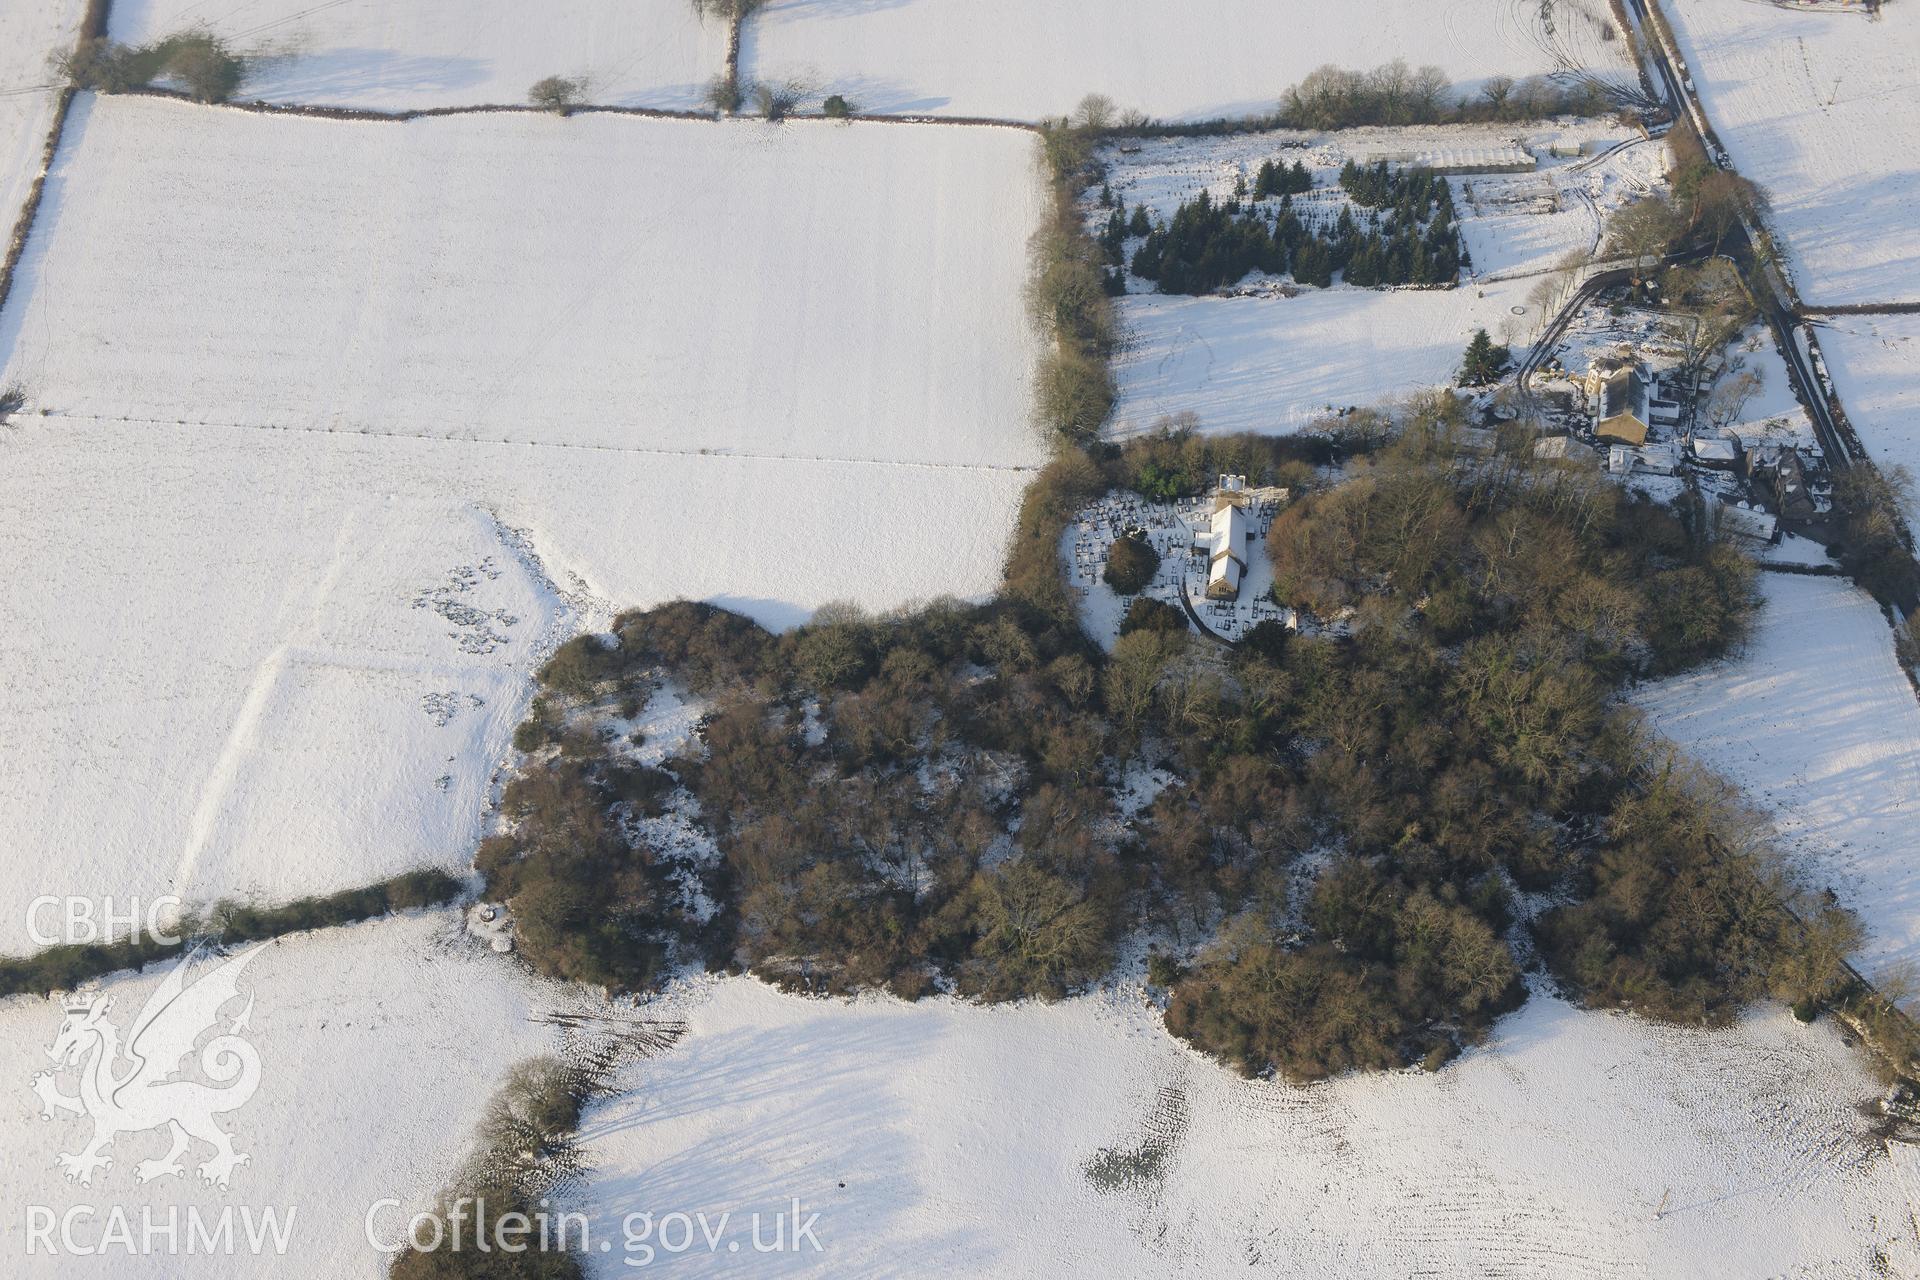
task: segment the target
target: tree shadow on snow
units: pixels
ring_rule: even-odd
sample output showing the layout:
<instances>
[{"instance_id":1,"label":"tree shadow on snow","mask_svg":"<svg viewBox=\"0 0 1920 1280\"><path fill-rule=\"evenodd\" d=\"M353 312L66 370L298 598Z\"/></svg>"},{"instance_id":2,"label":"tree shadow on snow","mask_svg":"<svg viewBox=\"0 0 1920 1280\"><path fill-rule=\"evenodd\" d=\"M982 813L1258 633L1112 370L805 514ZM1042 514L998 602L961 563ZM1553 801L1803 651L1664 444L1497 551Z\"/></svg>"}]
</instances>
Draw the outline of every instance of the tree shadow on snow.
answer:
<instances>
[{"instance_id":1,"label":"tree shadow on snow","mask_svg":"<svg viewBox=\"0 0 1920 1280\"><path fill-rule=\"evenodd\" d=\"M987 1233L963 1228L927 1213L941 1204L941 1188L924 1185L913 1117L901 1099L874 1084L937 1050L941 1035L909 1010L885 1008L785 1025L742 1027L682 1041L671 1054L637 1066L626 1078L631 1090L588 1113L580 1132L589 1152L610 1135L625 1134L620 1146L637 1157L592 1176L588 1214L593 1237L621 1250L627 1216L730 1212L729 1237L750 1241L752 1214L761 1215L763 1239L772 1239L772 1220L800 1200L802 1216L817 1213L821 1253L786 1254L773 1269L874 1277L940 1271L990 1275L1003 1250ZM708 1252L701 1243L684 1259L690 1269L709 1276L766 1274L770 1259L751 1250ZM705 1116L712 1122L695 1140L655 1153L644 1140L649 1128Z\"/></svg>"},{"instance_id":2,"label":"tree shadow on snow","mask_svg":"<svg viewBox=\"0 0 1920 1280\"><path fill-rule=\"evenodd\" d=\"M40 299L48 248L64 215L69 168L82 146L99 95L82 93L74 99L62 133L58 150L44 178L40 201L25 245L15 267L5 310L0 313L0 371L6 368L18 343L30 305ZM30 399L34 393L30 377L20 379Z\"/></svg>"},{"instance_id":3,"label":"tree shadow on snow","mask_svg":"<svg viewBox=\"0 0 1920 1280\"><path fill-rule=\"evenodd\" d=\"M776 16L783 21L814 19L856 18L883 11L908 7L918 0L784 0L768 17Z\"/></svg>"},{"instance_id":4,"label":"tree shadow on snow","mask_svg":"<svg viewBox=\"0 0 1920 1280\"><path fill-rule=\"evenodd\" d=\"M466 89L487 82L492 64L489 60L461 57L408 55L385 49L343 48L312 52L271 55L259 59L242 93L267 100L336 105L359 105L370 95L389 93L440 93Z\"/></svg>"}]
</instances>

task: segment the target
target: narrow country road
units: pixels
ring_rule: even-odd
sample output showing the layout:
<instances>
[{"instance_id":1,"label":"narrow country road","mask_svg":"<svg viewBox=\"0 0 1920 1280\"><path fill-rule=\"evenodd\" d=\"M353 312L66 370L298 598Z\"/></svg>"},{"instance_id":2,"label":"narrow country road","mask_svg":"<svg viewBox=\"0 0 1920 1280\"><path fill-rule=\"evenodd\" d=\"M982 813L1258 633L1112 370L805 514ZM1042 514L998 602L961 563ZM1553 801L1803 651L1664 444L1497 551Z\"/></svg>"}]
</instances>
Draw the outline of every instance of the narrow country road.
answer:
<instances>
[{"instance_id":1,"label":"narrow country road","mask_svg":"<svg viewBox=\"0 0 1920 1280\"><path fill-rule=\"evenodd\" d=\"M1754 297L1781 350L1797 398L1805 405L1830 467L1837 472L1867 456L1850 427L1845 429L1836 421L1826 389L1813 370L1797 333L1798 320L1791 293L1771 263L1762 261L1755 251L1758 231L1743 214L1731 256L1748 269L1747 276L1765 286ZM1687 78L1674 64L1675 56L1648 11L1658 0L1627 0L1646 38L1642 40L1676 120L1683 115L1690 119L1709 155L1725 170L1734 172L1732 161L1714 134L1698 96L1687 88Z\"/></svg>"}]
</instances>

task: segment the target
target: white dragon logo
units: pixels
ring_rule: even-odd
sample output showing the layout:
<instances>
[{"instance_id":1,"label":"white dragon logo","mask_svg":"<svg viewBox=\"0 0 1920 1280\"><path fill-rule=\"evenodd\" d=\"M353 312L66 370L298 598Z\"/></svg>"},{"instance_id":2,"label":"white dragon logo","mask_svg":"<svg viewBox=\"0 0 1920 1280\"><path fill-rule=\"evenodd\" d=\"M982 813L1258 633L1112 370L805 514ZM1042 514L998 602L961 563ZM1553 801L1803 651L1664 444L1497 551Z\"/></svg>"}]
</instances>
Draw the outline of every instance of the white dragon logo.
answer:
<instances>
[{"instance_id":1,"label":"white dragon logo","mask_svg":"<svg viewBox=\"0 0 1920 1280\"><path fill-rule=\"evenodd\" d=\"M259 1055L240 1034L246 1027L254 1004L249 990L243 1010L199 1051L200 1072L219 1087L176 1077L204 1032L219 1029L221 1008L241 994L237 984L242 971L266 944L260 944L225 961L190 986L186 984L187 970L200 954L198 950L181 959L147 1000L121 1042L119 1029L106 1017L112 1002L94 993L62 1000L66 1018L48 1054L60 1069L80 1067L79 1094L60 1093L52 1071L38 1073L32 1083L47 1119L59 1112L88 1115L94 1122L93 1136L81 1151L59 1154L56 1162L69 1179L90 1186L95 1172L114 1165L106 1150L118 1136L163 1127L171 1129L171 1148L162 1159L140 1161L133 1171L140 1182L185 1174L180 1160L195 1139L213 1147L214 1155L197 1167L201 1179L225 1189L235 1167L249 1162L213 1118L243 1106L257 1090L261 1074Z\"/></svg>"}]
</instances>

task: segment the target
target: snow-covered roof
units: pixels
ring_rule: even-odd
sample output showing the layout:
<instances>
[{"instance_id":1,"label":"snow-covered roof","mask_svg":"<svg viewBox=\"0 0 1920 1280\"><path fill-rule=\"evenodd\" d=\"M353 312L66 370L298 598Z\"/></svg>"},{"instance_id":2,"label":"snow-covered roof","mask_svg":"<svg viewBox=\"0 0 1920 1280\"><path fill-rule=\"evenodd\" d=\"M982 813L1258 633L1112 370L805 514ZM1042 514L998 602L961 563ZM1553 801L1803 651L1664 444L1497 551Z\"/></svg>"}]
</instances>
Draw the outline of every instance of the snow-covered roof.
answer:
<instances>
[{"instance_id":1,"label":"snow-covered roof","mask_svg":"<svg viewBox=\"0 0 1920 1280\"><path fill-rule=\"evenodd\" d=\"M1242 570L1242 565L1237 557L1227 554L1216 554L1209 569L1208 582L1208 595L1214 595L1217 589L1230 594L1238 594Z\"/></svg>"},{"instance_id":2,"label":"snow-covered roof","mask_svg":"<svg viewBox=\"0 0 1920 1280\"><path fill-rule=\"evenodd\" d=\"M1596 457L1594 448L1568 436L1555 436L1536 440L1532 448L1533 457L1541 459L1548 459L1590 461Z\"/></svg>"},{"instance_id":3,"label":"snow-covered roof","mask_svg":"<svg viewBox=\"0 0 1920 1280\"><path fill-rule=\"evenodd\" d=\"M1601 367L1596 362L1597 384L1594 391L1599 403L1596 408L1597 417L1610 418L1629 414L1644 421L1647 405L1647 382L1636 365L1619 366L1610 372L1601 372Z\"/></svg>"},{"instance_id":4,"label":"snow-covered roof","mask_svg":"<svg viewBox=\"0 0 1920 1280\"><path fill-rule=\"evenodd\" d=\"M1405 164L1412 167L1445 170L1531 169L1537 165L1537 158L1524 147L1510 144L1502 146L1474 147L1435 147L1411 150L1403 149L1378 149L1365 154L1365 163L1372 164L1382 161L1392 164Z\"/></svg>"},{"instance_id":5,"label":"snow-covered roof","mask_svg":"<svg viewBox=\"0 0 1920 1280\"><path fill-rule=\"evenodd\" d=\"M1243 509L1235 505L1221 505L1214 511L1211 521L1212 557L1216 563L1222 556L1230 556L1244 563L1245 547L1247 536L1247 519Z\"/></svg>"},{"instance_id":6,"label":"snow-covered roof","mask_svg":"<svg viewBox=\"0 0 1920 1280\"><path fill-rule=\"evenodd\" d=\"M1464 451L1482 454L1492 454L1497 446L1498 438L1496 432L1487 428L1461 427L1456 429L1456 438L1459 445Z\"/></svg>"},{"instance_id":7,"label":"snow-covered roof","mask_svg":"<svg viewBox=\"0 0 1920 1280\"><path fill-rule=\"evenodd\" d=\"M1246 566L1245 560L1248 523L1243 507L1222 501L1216 508L1211 519L1211 549L1209 565L1207 595L1231 598L1237 596Z\"/></svg>"},{"instance_id":8,"label":"snow-covered roof","mask_svg":"<svg viewBox=\"0 0 1920 1280\"><path fill-rule=\"evenodd\" d=\"M1616 444L1610 447L1608 458L1608 470L1615 474L1626 474L1638 469L1660 474L1672 475L1678 464L1677 453L1673 446L1665 444L1644 445L1637 447Z\"/></svg>"},{"instance_id":9,"label":"snow-covered roof","mask_svg":"<svg viewBox=\"0 0 1920 1280\"><path fill-rule=\"evenodd\" d=\"M1778 521L1776 515L1751 507L1745 503L1730 503L1715 499L1715 511L1720 527L1730 532L1764 542L1770 541L1776 532Z\"/></svg>"}]
</instances>

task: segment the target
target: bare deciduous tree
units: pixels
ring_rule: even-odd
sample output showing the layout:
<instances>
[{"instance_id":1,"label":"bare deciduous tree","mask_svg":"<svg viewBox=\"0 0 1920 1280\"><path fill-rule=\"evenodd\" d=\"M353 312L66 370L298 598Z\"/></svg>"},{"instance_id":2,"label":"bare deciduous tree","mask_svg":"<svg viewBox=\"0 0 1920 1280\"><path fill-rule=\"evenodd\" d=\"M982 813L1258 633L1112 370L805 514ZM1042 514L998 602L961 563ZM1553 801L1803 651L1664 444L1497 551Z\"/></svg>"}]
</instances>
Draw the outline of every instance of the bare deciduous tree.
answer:
<instances>
[{"instance_id":1,"label":"bare deciduous tree","mask_svg":"<svg viewBox=\"0 0 1920 1280\"><path fill-rule=\"evenodd\" d=\"M780 83L762 81L755 83L752 93L755 110L766 120L777 121L791 114L809 96L810 88L800 80L788 80Z\"/></svg>"},{"instance_id":2,"label":"bare deciduous tree","mask_svg":"<svg viewBox=\"0 0 1920 1280\"><path fill-rule=\"evenodd\" d=\"M713 18L728 22L738 21L747 17L764 6L767 0L688 0L693 12L702 19Z\"/></svg>"},{"instance_id":3,"label":"bare deciduous tree","mask_svg":"<svg viewBox=\"0 0 1920 1280\"><path fill-rule=\"evenodd\" d=\"M1505 75L1495 75L1488 78L1481 87L1480 95L1488 110L1495 116L1503 115L1516 84L1513 77Z\"/></svg>"},{"instance_id":4,"label":"bare deciduous tree","mask_svg":"<svg viewBox=\"0 0 1920 1280\"><path fill-rule=\"evenodd\" d=\"M1664 196L1653 195L1620 207L1610 217L1607 224L1605 243L1609 253L1644 263L1662 258L1683 228L1681 216Z\"/></svg>"},{"instance_id":5,"label":"bare deciduous tree","mask_svg":"<svg viewBox=\"0 0 1920 1280\"><path fill-rule=\"evenodd\" d=\"M1739 422L1747 404L1763 385L1764 373L1757 369L1732 370L1718 381L1707 399L1704 412L1709 424L1717 430L1723 430Z\"/></svg>"},{"instance_id":6,"label":"bare deciduous tree","mask_svg":"<svg viewBox=\"0 0 1920 1280\"><path fill-rule=\"evenodd\" d=\"M559 76L549 76L534 83L529 90L529 98L534 106L565 116L577 105L584 95L587 85L585 79Z\"/></svg>"},{"instance_id":7,"label":"bare deciduous tree","mask_svg":"<svg viewBox=\"0 0 1920 1280\"><path fill-rule=\"evenodd\" d=\"M1714 356L1726 348L1758 315L1736 268L1725 259L1713 259L1696 267L1671 267L1662 279L1662 293L1670 309L1660 325L1661 333L1681 350L1681 367L1696 380Z\"/></svg>"},{"instance_id":8,"label":"bare deciduous tree","mask_svg":"<svg viewBox=\"0 0 1920 1280\"><path fill-rule=\"evenodd\" d=\"M744 102L744 94L736 77L730 73L723 73L716 76L709 82L702 95L706 104L716 112L725 114L737 111Z\"/></svg>"},{"instance_id":9,"label":"bare deciduous tree","mask_svg":"<svg viewBox=\"0 0 1920 1280\"><path fill-rule=\"evenodd\" d=\"M1102 132L1112 127L1117 116L1117 107L1111 98L1101 94L1088 94L1080 101L1070 119L1074 127L1094 132Z\"/></svg>"}]
</instances>

